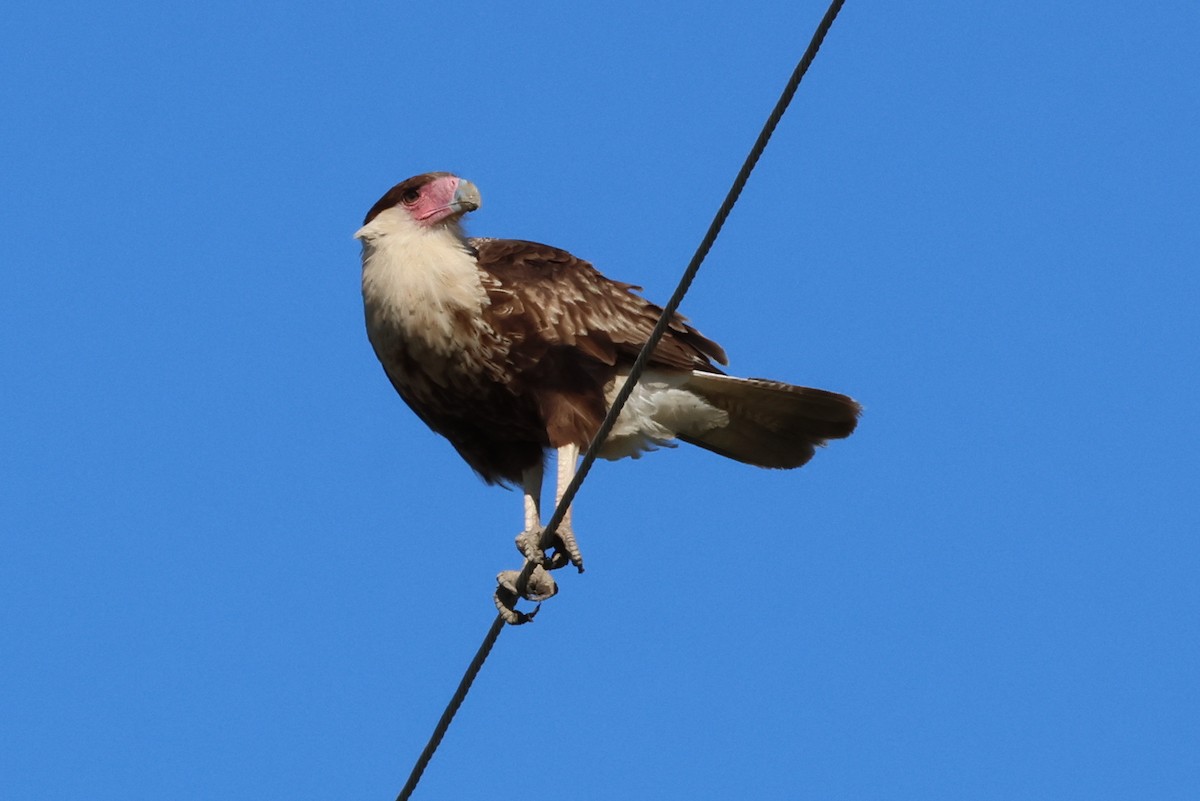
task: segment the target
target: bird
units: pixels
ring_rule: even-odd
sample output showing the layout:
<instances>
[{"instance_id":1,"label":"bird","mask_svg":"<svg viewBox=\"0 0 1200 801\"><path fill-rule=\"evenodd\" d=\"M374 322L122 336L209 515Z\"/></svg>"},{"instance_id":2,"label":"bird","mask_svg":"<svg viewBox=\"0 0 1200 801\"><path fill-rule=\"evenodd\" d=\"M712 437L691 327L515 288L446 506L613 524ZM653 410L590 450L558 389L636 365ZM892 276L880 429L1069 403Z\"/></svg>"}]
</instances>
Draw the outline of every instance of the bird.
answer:
<instances>
[{"instance_id":1,"label":"bird","mask_svg":"<svg viewBox=\"0 0 1200 801\"><path fill-rule=\"evenodd\" d=\"M477 186L449 172L428 172L397 183L372 205L354 236L361 243L362 291L367 337L393 388L422 422L445 438L484 482L523 488L524 526L515 542L526 558L552 570L569 562L582 572L583 562L568 510L558 529L552 556L540 551L542 482L548 452L557 452L555 504L574 475L581 450L588 446L663 310L640 295L641 287L605 277L590 263L558 247L516 239L467 237L462 218L482 205ZM608 460L632 457L681 441L746 464L779 469L800 468L829 440L844 438L854 432L862 407L844 394L764 379L735 377L722 371L728 360L723 348L676 314L649 358L644 373L597 455ZM540 600L555 591L552 583L525 596Z\"/></svg>"}]
</instances>

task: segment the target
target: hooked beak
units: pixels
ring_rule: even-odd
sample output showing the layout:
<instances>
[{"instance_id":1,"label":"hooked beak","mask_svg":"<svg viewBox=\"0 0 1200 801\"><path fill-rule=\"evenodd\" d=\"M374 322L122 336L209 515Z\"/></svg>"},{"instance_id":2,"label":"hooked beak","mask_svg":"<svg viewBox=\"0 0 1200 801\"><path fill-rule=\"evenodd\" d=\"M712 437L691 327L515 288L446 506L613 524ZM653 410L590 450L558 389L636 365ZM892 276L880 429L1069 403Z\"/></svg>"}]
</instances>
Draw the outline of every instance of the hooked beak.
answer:
<instances>
[{"instance_id":1,"label":"hooked beak","mask_svg":"<svg viewBox=\"0 0 1200 801\"><path fill-rule=\"evenodd\" d=\"M481 196L479 191L473 183L461 178L455 192L450 207L460 214L476 210L481 207Z\"/></svg>"}]
</instances>

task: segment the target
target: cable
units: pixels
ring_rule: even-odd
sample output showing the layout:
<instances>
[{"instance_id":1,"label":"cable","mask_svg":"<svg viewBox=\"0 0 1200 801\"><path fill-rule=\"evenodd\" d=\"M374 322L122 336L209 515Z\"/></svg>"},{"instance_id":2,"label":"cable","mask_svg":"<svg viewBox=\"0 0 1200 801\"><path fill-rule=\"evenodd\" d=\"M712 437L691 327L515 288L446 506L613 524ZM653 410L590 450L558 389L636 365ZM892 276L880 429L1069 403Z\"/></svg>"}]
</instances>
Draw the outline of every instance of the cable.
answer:
<instances>
[{"instance_id":1,"label":"cable","mask_svg":"<svg viewBox=\"0 0 1200 801\"><path fill-rule=\"evenodd\" d=\"M466 695L487 658L492 648L506 624L502 616L498 614L482 643L463 676L454 695L441 716L430 738L418 759L406 783L397 797L397 801L406 801L410 797L459 708L465 699Z\"/></svg>"},{"instance_id":2,"label":"cable","mask_svg":"<svg viewBox=\"0 0 1200 801\"><path fill-rule=\"evenodd\" d=\"M653 351L671 323L678 308L738 199L777 125L791 101L804 75L845 0L834 0L765 124L728 193L681 278L673 294L664 307L659 319L631 368L628 378L616 396L607 414L585 453L575 475L564 492L541 536L540 547L546 548L597 457L598 452L614 425L619 414L635 387ZM517 585L521 590L535 567L527 562Z\"/></svg>"},{"instance_id":3,"label":"cable","mask_svg":"<svg viewBox=\"0 0 1200 801\"><path fill-rule=\"evenodd\" d=\"M790 103L829 30L844 4L844 0L833 0L735 179L727 195L683 274L675 291L665 306L656 325L631 368L630 373L583 456L575 475L565 490L541 536L540 548L547 547L591 468L602 445L645 368L647 361L661 339L739 197L775 129ZM410 797L505 625L503 616L497 615L417 761L396 801L407 801ZM535 566L527 560L516 582L519 590L525 587Z\"/></svg>"}]
</instances>

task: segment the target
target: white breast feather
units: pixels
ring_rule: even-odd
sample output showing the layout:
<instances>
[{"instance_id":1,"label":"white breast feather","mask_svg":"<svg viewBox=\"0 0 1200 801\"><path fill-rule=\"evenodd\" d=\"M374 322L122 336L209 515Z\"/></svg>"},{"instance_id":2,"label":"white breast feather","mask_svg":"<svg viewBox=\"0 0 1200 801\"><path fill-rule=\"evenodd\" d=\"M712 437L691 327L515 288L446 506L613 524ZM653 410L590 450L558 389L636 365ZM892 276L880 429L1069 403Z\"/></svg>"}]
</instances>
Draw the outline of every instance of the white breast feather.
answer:
<instances>
[{"instance_id":1,"label":"white breast feather","mask_svg":"<svg viewBox=\"0 0 1200 801\"><path fill-rule=\"evenodd\" d=\"M389 371L396 368L385 355L398 344L420 362L427 377L445 386L466 374L462 367L468 360L479 365L504 347L482 317L482 310L489 301L473 254L464 249L459 230L446 226L429 229L417 225L398 210L386 210L355 234L364 243L362 284L369 338ZM607 459L638 458L642 453L667 445L678 435L697 435L728 424L728 414L682 387L687 375L647 369L624 408L599 455ZM622 370L606 389L606 403L610 405L628 373ZM462 320L470 320L475 329L468 335L461 328Z\"/></svg>"},{"instance_id":2,"label":"white breast feather","mask_svg":"<svg viewBox=\"0 0 1200 801\"><path fill-rule=\"evenodd\" d=\"M355 235L363 242L362 290L366 309L368 333L377 350L382 352L392 343L400 341L434 379L461 364L463 357L483 359L496 346L495 335L482 319L482 309L489 303L473 254L465 249L458 230L448 225L428 229L416 225L398 210L385 210ZM469 321L474 330L463 331L463 321Z\"/></svg>"}]
</instances>

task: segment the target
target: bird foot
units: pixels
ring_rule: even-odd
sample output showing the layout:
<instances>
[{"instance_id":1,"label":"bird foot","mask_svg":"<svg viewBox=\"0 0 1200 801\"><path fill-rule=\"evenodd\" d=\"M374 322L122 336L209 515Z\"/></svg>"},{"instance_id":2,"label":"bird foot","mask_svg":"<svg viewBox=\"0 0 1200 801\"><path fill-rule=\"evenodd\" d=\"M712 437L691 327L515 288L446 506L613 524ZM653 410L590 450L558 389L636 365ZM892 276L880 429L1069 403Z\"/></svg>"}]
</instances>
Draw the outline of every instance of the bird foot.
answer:
<instances>
[{"instance_id":1,"label":"bird foot","mask_svg":"<svg viewBox=\"0 0 1200 801\"><path fill-rule=\"evenodd\" d=\"M583 557L572 529L568 524L561 524L556 531L554 539L555 559L565 555L580 574L584 572Z\"/></svg>"},{"instance_id":2,"label":"bird foot","mask_svg":"<svg viewBox=\"0 0 1200 801\"><path fill-rule=\"evenodd\" d=\"M532 621L540 609L541 602L557 594L557 585L546 569L539 564L535 566L523 589L519 585L521 571L511 570L501 572L497 577L497 589L494 595L494 600L497 610L509 625L520 625ZM538 606L528 613L516 609L516 603L521 598L537 602Z\"/></svg>"},{"instance_id":3,"label":"bird foot","mask_svg":"<svg viewBox=\"0 0 1200 801\"><path fill-rule=\"evenodd\" d=\"M526 559L544 567L548 570L556 570L562 568L569 562L575 566L580 573L584 572L582 555L570 526L560 525L551 540L552 551L548 553L539 547L543 531L542 527L521 532L515 540L518 549Z\"/></svg>"},{"instance_id":4,"label":"bird foot","mask_svg":"<svg viewBox=\"0 0 1200 801\"><path fill-rule=\"evenodd\" d=\"M516 546L528 562L534 565L533 571L523 588L518 585L521 571L511 570L501 572L497 577L497 589L494 595L494 600L497 610L508 624L521 625L531 621L540 609L540 603L558 593L557 585L548 571L559 569L570 563L575 565L579 572L583 572L582 556L570 527L561 526L551 540L552 551L548 552L539 547L544 528L540 527L522 532L515 538ZM539 605L527 613L516 609L516 604L521 598L535 602Z\"/></svg>"}]
</instances>

